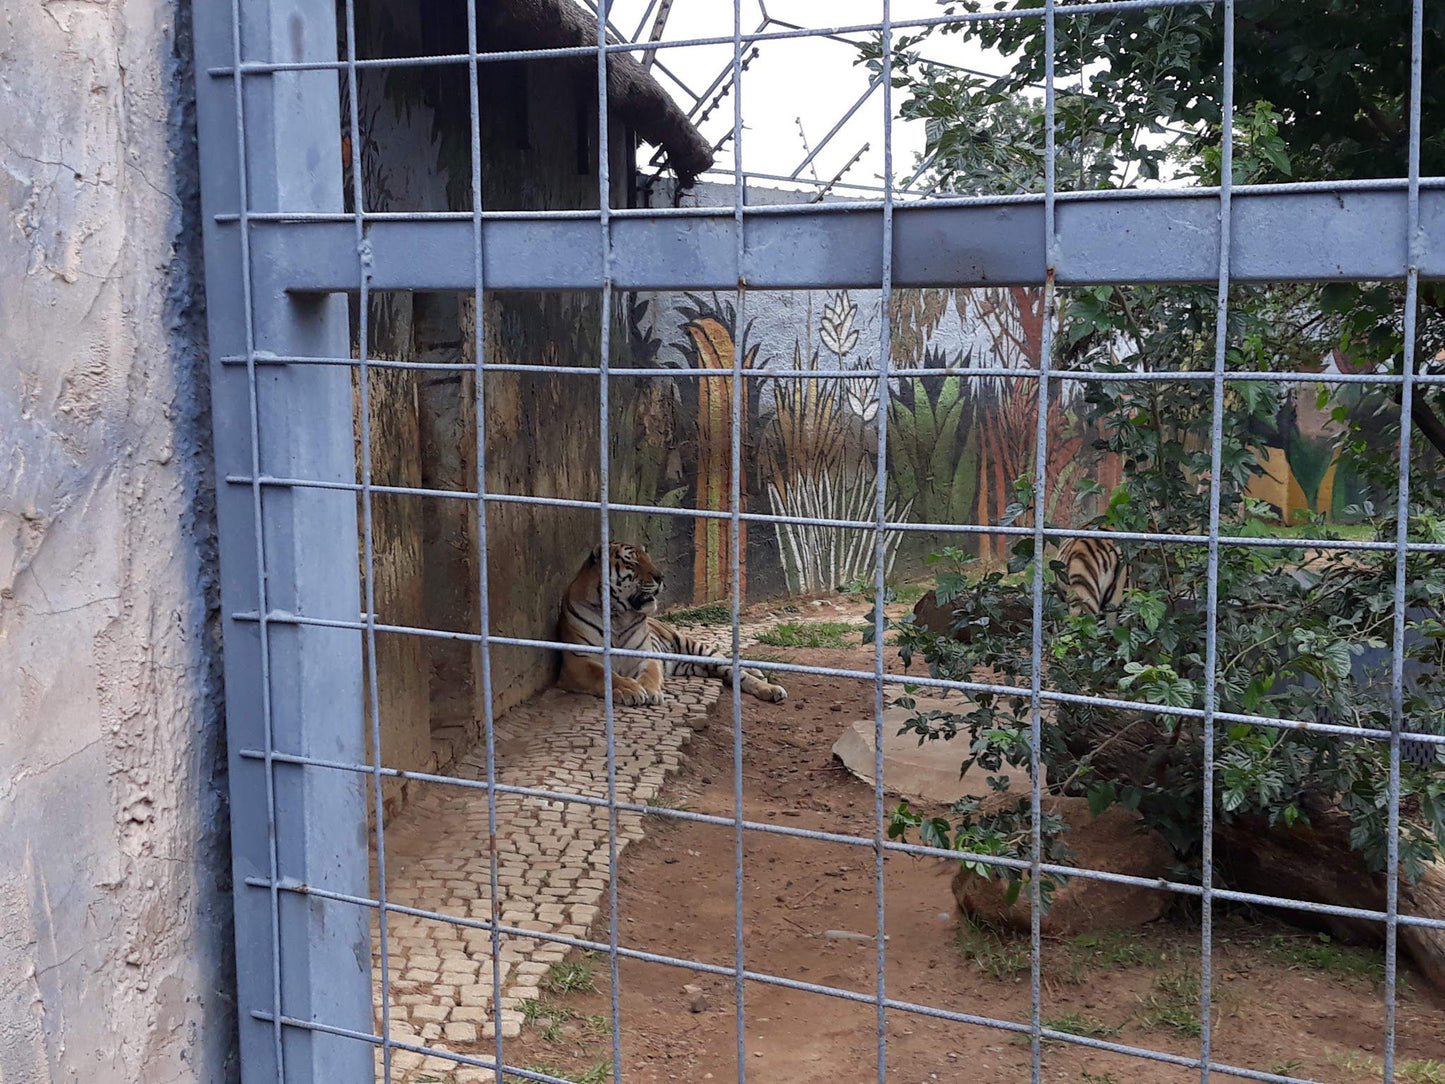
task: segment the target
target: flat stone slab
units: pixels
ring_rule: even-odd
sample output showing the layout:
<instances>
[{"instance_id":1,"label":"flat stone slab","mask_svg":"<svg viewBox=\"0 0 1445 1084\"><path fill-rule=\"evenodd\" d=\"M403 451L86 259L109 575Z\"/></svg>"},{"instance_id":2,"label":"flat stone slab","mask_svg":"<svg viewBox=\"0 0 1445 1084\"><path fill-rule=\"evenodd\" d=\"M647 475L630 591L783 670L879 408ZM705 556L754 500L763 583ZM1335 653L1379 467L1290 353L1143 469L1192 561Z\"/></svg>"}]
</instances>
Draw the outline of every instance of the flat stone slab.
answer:
<instances>
[{"instance_id":1,"label":"flat stone slab","mask_svg":"<svg viewBox=\"0 0 1445 1084\"><path fill-rule=\"evenodd\" d=\"M948 805L965 796L982 797L992 793L987 784L988 772L977 768L960 777L960 769L968 754L968 740L963 734L951 740L930 740L920 745L917 732L898 733L914 712L901 707L885 707L883 723L883 790L904 797ZM851 722L833 746L833 753L853 775L873 786L875 765L874 720L871 716ZM967 709L967 702L959 699L945 700L914 696L918 710L943 709L961 713Z\"/></svg>"}]
</instances>

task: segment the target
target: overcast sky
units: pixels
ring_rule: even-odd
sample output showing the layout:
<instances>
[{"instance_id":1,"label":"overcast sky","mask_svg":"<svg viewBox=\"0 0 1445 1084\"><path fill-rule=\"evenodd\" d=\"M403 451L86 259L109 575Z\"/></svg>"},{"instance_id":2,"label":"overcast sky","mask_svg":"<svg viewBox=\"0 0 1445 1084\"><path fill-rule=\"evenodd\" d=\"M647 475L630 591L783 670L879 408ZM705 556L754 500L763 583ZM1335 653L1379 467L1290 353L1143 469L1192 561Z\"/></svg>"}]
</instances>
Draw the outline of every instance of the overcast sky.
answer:
<instances>
[{"instance_id":1,"label":"overcast sky","mask_svg":"<svg viewBox=\"0 0 1445 1084\"><path fill-rule=\"evenodd\" d=\"M824 38L761 41L758 55L743 76L743 162L746 173L790 175L805 158L803 129L809 146L816 147L869 85L868 71L855 63L856 51L849 45ZM879 184L884 170L882 88L831 139L804 175L830 180L865 144L870 147L843 180L863 184ZM763 0L771 18L810 27L834 27L878 22L882 14L881 0ZM733 35L733 5L725 0L675 0L663 40L672 41ZM661 49L657 60L699 94L732 63L732 44ZM1004 70L1005 61L953 36L929 45L929 56L993 72ZM895 176L906 179L925 141L921 123L894 123L893 135ZM628 38L634 37L649 0L613 0L611 20ZM893 19L937 16L942 10L935 0L892 0ZM728 96L702 125L704 134L714 141L731 129L734 103ZM756 29L764 17L758 0L742 0L743 33ZM719 164L731 170L734 154L729 144L719 156ZM665 73L656 72L664 86L677 90ZM638 37L646 39L650 24Z\"/></svg>"}]
</instances>

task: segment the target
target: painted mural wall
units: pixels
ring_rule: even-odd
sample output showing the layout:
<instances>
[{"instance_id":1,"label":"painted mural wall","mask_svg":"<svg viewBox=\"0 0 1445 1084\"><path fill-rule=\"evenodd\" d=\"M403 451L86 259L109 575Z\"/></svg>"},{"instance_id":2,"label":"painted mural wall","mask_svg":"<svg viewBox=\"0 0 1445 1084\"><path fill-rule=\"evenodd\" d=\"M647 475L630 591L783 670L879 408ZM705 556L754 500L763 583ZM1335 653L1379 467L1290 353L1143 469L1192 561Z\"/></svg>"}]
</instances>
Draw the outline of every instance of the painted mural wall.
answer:
<instances>
[{"instance_id":1,"label":"painted mural wall","mask_svg":"<svg viewBox=\"0 0 1445 1084\"><path fill-rule=\"evenodd\" d=\"M613 429L639 436L644 470L629 481L633 503L723 511L730 507L732 378L702 376L705 370L730 370L740 354L744 378L739 487L743 511L787 517L871 522L876 512L879 413L886 411L885 501L889 520L913 524L997 525L1015 499L1014 480L1033 475L1039 382L1006 371L1035 369L1040 363L1044 315L1040 288L897 289L889 308L889 395L882 406L876 374L883 350L880 291L751 291L738 312L736 295L650 294L627 299L629 364L694 371L630 399L613 391L622 404ZM744 523L744 586L751 596L829 591L873 577L875 551L872 531L801 524ZM1336 476L1334 422L1315 402L1318 388L1305 386L1280 418L1262 477L1250 493L1272 504L1286 523L1309 511L1338 515L1361 496L1357 482ZM1088 479L1110 489L1121 480L1119 464L1092 448L1100 433L1088 418L1077 382L1052 388L1048 415L1047 520L1066 527L1096 514L1092 498L1079 502L1080 484ZM728 520L621 516L623 529L666 556L680 595L697 602L728 598L729 530ZM886 575L899 580L922 574L925 558L945 545L967 549L990 561L1005 558L1007 539L983 533L919 530L889 533L886 546ZM690 198L701 204L732 204L732 187L701 185ZM794 194L749 191L752 202L795 200ZM775 374L787 371L824 374L810 380Z\"/></svg>"}]
</instances>

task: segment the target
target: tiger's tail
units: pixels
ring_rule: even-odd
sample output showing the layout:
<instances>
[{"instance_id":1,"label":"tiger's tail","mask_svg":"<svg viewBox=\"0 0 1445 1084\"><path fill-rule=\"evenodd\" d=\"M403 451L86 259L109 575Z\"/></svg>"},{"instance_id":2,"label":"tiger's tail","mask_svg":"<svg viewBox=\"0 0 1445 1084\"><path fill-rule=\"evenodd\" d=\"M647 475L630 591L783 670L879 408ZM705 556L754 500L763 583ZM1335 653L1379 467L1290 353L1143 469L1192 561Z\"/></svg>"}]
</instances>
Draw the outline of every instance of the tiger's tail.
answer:
<instances>
[{"instance_id":1,"label":"tiger's tail","mask_svg":"<svg viewBox=\"0 0 1445 1084\"><path fill-rule=\"evenodd\" d=\"M654 633L669 653L717 658L719 662L683 661L672 660L666 664L671 675L682 677L702 677L727 683L731 681L732 665L715 645L697 640L660 621L652 621ZM781 686L769 682L763 672L753 667L739 667L738 679L742 692L766 701L780 702L786 698L786 690Z\"/></svg>"}]
</instances>

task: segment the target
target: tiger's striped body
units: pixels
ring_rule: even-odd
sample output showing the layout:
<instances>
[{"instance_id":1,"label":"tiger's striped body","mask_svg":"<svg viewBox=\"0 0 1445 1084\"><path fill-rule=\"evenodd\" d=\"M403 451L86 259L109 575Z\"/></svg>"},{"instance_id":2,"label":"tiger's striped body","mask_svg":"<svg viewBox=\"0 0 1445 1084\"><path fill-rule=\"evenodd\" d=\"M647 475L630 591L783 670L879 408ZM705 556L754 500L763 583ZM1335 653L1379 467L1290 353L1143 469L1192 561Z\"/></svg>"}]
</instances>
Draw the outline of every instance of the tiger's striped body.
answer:
<instances>
[{"instance_id":1,"label":"tiger's striped body","mask_svg":"<svg viewBox=\"0 0 1445 1084\"><path fill-rule=\"evenodd\" d=\"M611 601L611 646L616 649L714 657L721 661L710 663L618 656L613 659L613 699L628 706L661 704L664 677L698 676L729 682L732 668L714 645L696 640L654 616L664 577L644 549L625 543L612 543L608 566ZM599 553L595 550L566 591L560 612L559 631L561 642L600 647L603 641L602 570ZM564 651L560 684L567 690L605 696L605 673L596 653ZM738 678L743 691L766 701L782 701L787 695L782 687L771 683L756 669L742 667Z\"/></svg>"},{"instance_id":2,"label":"tiger's striped body","mask_svg":"<svg viewBox=\"0 0 1445 1084\"><path fill-rule=\"evenodd\" d=\"M1114 624L1128 584L1127 568L1116 546L1107 539L1079 537L1068 539L1060 549L1057 560L1063 565L1064 577L1077 604L1096 617L1102 616L1111 628Z\"/></svg>"}]
</instances>

